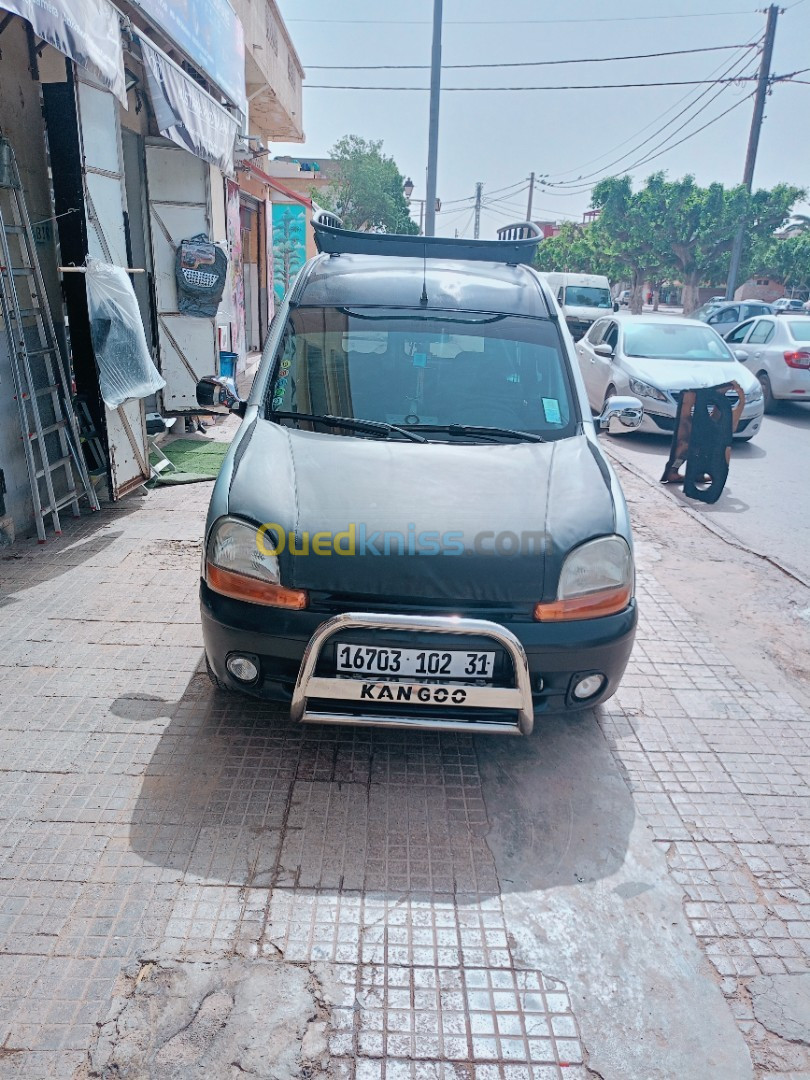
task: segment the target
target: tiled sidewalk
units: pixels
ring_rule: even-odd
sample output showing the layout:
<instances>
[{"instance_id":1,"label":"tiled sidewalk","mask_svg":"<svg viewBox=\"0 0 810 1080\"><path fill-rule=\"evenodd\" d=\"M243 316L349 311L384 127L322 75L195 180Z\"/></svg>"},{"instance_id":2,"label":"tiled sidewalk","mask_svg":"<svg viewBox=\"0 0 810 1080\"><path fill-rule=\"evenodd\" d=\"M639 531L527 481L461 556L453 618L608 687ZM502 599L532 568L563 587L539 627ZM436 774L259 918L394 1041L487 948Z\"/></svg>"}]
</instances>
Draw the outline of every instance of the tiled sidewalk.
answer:
<instances>
[{"instance_id":1,"label":"tiled sidewalk","mask_svg":"<svg viewBox=\"0 0 810 1080\"><path fill-rule=\"evenodd\" d=\"M200 536L209 485L158 490L78 526L45 549L22 543L0 557L0 1077L69 1077L84 1064L112 1001L129 992L120 976L143 961L274 960L307 967L329 991L331 1077L359 1080L583 1080L591 1074L562 970L550 975L518 960L503 905L504 884L487 839L490 824L480 764L488 738L296 726L257 703L215 693L202 672L196 593ZM642 627L624 689L598 716L642 813L684 892L685 911L765 1076L810 1071L806 1045L774 1036L755 1020L750 978L808 970L808 718L789 696L747 684L651 576L642 579ZM532 741L542 748L543 724Z\"/></svg>"}]
</instances>

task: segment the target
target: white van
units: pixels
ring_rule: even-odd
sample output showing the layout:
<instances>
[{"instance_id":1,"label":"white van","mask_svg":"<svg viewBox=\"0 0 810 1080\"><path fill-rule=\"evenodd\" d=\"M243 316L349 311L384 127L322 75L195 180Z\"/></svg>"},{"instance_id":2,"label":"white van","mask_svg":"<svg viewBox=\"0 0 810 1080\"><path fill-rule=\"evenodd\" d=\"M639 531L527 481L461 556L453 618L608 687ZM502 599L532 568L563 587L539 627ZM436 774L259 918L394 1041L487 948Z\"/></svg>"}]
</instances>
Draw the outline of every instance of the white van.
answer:
<instances>
[{"instance_id":1,"label":"white van","mask_svg":"<svg viewBox=\"0 0 810 1080\"><path fill-rule=\"evenodd\" d=\"M549 272L541 275L546 279L561 308L573 338L577 340L585 335L593 323L608 311L618 311L618 305L612 301L609 281L605 276L573 273L557 273Z\"/></svg>"}]
</instances>

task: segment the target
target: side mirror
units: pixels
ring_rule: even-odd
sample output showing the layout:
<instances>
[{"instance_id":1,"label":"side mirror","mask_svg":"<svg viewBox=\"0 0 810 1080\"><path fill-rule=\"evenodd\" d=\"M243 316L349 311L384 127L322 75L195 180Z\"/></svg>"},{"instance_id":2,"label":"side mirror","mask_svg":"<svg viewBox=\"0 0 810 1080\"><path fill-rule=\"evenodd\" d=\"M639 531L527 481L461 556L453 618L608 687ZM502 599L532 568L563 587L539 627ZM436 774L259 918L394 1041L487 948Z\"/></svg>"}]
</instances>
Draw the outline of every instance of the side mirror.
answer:
<instances>
[{"instance_id":1,"label":"side mirror","mask_svg":"<svg viewBox=\"0 0 810 1080\"><path fill-rule=\"evenodd\" d=\"M612 306L612 310L615 312L619 312L620 308L618 301L614 301Z\"/></svg>"},{"instance_id":2,"label":"side mirror","mask_svg":"<svg viewBox=\"0 0 810 1080\"><path fill-rule=\"evenodd\" d=\"M598 420L599 430L607 430L611 433L620 433L624 431L635 430L640 426L644 414L642 404L639 399L631 396L623 397L618 396L609 398Z\"/></svg>"},{"instance_id":3,"label":"side mirror","mask_svg":"<svg viewBox=\"0 0 810 1080\"><path fill-rule=\"evenodd\" d=\"M196 387L196 394L197 402L201 409L207 412L222 414L234 412L243 417L246 403L240 399L233 380L217 376L206 376L199 380Z\"/></svg>"},{"instance_id":4,"label":"side mirror","mask_svg":"<svg viewBox=\"0 0 810 1080\"><path fill-rule=\"evenodd\" d=\"M596 355L608 358L612 358L614 354L613 348L608 344L603 342L596 345L593 350Z\"/></svg>"},{"instance_id":5,"label":"side mirror","mask_svg":"<svg viewBox=\"0 0 810 1080\"><path fill-rule=\"evenodd\" d=\"M745 351L740 349L734 350L734 355L737 361L744 363L748 360L748 355Z\"/></svg>"}]
</instances>

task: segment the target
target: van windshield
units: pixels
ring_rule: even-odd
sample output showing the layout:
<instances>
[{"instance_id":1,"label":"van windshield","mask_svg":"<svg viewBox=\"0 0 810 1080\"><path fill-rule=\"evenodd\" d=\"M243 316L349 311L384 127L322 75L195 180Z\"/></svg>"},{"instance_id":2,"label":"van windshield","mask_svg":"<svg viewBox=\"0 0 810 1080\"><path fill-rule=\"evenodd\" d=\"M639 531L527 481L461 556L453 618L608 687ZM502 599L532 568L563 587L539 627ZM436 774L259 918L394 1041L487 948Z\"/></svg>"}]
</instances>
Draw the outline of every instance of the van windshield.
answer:
<instances>
[{"instance_id":1,"label":"van windshield","mask_svg":"<svg viewBox=\"0 0 810 1080\"><path fill-rule=\"evenodd\" d=\"M612 309L612 301L609 288L588 287L579 285L570 285L565 288L565 305Z\"/></svg>"},{"instance_id":2,"label":"van windshield","mask_svg":"<svg viewBox=\"0 0 810 1080\"><path fill-rule=\"evenodd\" d=\"M402 426L433 425L462 425L506 428L536 433L549 440L575 433L576 418L569 374L556 325L543 320L453 311L390 309L299 308L292 311L277 355L267 401L267 415L294 412L369 420ZM358 436L358 430L344 430L337 434Z\"/></svg>"}]
</instances>

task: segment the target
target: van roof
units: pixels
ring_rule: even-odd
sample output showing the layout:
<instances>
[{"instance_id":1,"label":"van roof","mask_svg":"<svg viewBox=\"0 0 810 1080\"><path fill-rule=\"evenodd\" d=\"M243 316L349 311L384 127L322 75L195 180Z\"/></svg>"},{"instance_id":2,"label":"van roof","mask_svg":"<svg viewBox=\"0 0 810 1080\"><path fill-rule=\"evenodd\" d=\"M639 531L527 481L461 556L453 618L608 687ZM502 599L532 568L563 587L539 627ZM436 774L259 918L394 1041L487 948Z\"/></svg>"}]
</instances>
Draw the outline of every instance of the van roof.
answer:
<instances>
[{"instance_id":1,"label":"van roof","mask_svg":"<svg viewBox=\"0 0 810 1080\"><path fill-rule=\"evenodd\" d=\"M375 307L456 310L518 315L537 318L556 317L539 275L529 266L432 257L427 259L386 255L346 254L335 255L321 254L309 262L296 280L290 300L292 306Z\"/></svg>"}]
</instances>

